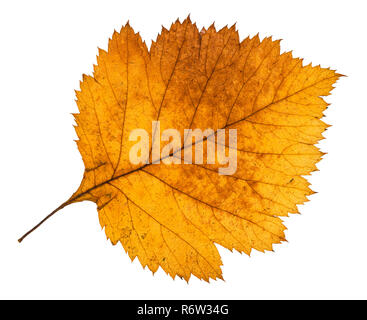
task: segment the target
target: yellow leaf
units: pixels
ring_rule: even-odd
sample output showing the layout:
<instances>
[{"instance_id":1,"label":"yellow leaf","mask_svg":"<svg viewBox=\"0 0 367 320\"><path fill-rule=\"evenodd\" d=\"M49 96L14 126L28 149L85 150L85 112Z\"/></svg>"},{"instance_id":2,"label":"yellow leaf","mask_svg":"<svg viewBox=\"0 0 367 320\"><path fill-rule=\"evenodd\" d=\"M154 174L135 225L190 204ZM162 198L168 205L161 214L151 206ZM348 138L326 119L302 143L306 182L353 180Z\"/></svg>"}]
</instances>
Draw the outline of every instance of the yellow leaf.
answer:
<instances>
[{"instance_id":1,"label":"yellow leaf","mask_svg":"<svg viewBox=\"0 0 367 320\"><path fill-rule=\"evenodd\" d=\"M94 201L97 205L100 223L113 244L120 242L132 260L137 257L143 266L154 272L160 267L173 277L178 276L188 280L192 274L203 280L222 278L221 267L222 261L214 243L249 254L253 248L260 251L272 250L272 245L285 240L283 223L279 217L298 212L297 205L304 203L313 192L304 176L314 171L323 154L314 145L320 140L327 125L320 120L328 104L320 97L329 94L340 75L329 69L302 65L302 60L294 58L290 52L280 54L279 42L266 37L262 42L258 36L240 41L234 26L216 31L213 25L200 31L188 18L183 22L176 21L169 30L163 29L149 51L139 35L128 24L113 34L106 51L100 50L93 76L84 76L77 94L77 102L80 113L75 114L78 147L85 165L85 173L81 185L71 198L52 213L71 203L86 200ZM217 154L215 163L167 164L161 156L164 144L159 145L157 158L153 146L160 138L159 133L172 128L176 129L185 140L185 129L212 129L216 137L220 129L237 129L237 170L231 175L219 175L218 170L223 167ZM133 164L128 155L136 142L129 139L133 129L144 129L150 138L148 163ZM210 141L209 136L192 142L194 147L201 145L206 151ZM186 146L170 154L170 159L183 159ZM231 147L225 139L224 146L228 154Z\"/></svg>"}]
</instances>

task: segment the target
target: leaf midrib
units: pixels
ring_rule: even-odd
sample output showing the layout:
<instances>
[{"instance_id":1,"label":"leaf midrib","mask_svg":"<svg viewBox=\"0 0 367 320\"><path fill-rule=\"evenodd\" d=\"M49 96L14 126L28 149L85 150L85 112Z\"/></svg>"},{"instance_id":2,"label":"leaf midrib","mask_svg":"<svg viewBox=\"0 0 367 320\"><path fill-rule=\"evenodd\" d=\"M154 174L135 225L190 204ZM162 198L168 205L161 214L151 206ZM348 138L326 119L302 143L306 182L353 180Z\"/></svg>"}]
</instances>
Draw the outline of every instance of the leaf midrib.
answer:
<instances>
[{"instance_id":1,"label":"leaf midrib","mask_svg":"<svg viewBox=\"0 0 367 320\"><path fill-rule=\"evenodd\" d=\"M322 79L317 81L312 84L297 91L289 95L278 100L272 102L257 110L253 112L249 115L243 118L226 125L213 133L213 134L203 138L202 140L196 141L185 147L191 147L199 143L206 141L211 135L216 135L219 130L226 129L245 120L266 109L269 107L285 100L324 81L340 77L336 73L334 76ZM116 176L109 179L88 189L77 195L73 196L68 200L71 202L73 202L92 191L108 183L139 171L153 164L159 163L161 161L172 156L173 155L183 150L185 146L168 155L152 162L144 165L132 170Z\"/></svg>"}]
</instances>

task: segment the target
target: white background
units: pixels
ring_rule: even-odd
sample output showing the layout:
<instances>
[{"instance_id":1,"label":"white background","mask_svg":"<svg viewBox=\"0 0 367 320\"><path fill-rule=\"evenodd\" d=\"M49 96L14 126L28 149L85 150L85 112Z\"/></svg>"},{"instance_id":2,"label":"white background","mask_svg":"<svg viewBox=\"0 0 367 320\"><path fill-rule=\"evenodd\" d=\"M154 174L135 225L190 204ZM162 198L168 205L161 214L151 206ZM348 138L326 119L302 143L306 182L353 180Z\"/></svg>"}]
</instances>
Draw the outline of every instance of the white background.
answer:
<instances>
[{"instance_id":1,"label":"white background","mask_svg":"<svg viewBox=\"0 0 367 320\"><path fill-rule=\"evenodd\" d=\"M367 298L367 251L366 167L367 79L366 1L187 1L2 1L0 5L0 137L1 141L0 172L0 298L32 298L199 299ZM188 284L181 279L172 280L161 269L153 276L148 269L144 271L137 260L132 263L120 245L112 246L100 228L95 204L87 202L75 204L62 210L21 244L16 241L23 233L70 196L79 185L84 167L76 146L71 112L77 112L74 90L78 88L83 73L91 74L98 47L106 49L108 38L128 20L135 30L140 32L149 45L163 26L168 27L177 17L184 18L189 14L199 27L208 26L215 20L217 28L236 22L241 39L259 32L261 37L273 35L275 39L282 39L282 51L293 50L294 55L324 67L330 67L348 76L339 80L334 91L326 100L333 105L327 110L325 121L331 125L319 146L327 153L310 179L317 194L311 197L311 201L300 207L301 214L286 218L288 244L275 245L275 252L255 253L250 258L218 247L224 261L223 272L225 281L213 281L209 284L193 277Z\"/></svg>"}]
</instances>

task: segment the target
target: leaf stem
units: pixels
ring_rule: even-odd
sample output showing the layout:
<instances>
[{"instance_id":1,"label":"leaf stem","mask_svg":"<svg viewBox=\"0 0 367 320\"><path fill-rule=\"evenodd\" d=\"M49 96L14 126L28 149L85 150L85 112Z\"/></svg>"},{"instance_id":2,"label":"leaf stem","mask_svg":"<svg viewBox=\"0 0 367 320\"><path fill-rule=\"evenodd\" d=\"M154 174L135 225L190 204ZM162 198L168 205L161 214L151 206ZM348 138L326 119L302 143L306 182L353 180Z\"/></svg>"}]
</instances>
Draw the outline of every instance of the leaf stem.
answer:
<instances>
[{"instance_id":1,"label":"leaf stem","mask_svg":"<svg viewBox=\"0 0 367 320\"><path fill-rule=\"evenodd\" d=\"M21 243L25 238L39 227L46 221L56 213L60 210L67 206L67 205L71 204L73 199L69 199L54 210L41 221L31 229L27 232L20 238L19 237L18 242Z\"/></svg>"}]
</instances>

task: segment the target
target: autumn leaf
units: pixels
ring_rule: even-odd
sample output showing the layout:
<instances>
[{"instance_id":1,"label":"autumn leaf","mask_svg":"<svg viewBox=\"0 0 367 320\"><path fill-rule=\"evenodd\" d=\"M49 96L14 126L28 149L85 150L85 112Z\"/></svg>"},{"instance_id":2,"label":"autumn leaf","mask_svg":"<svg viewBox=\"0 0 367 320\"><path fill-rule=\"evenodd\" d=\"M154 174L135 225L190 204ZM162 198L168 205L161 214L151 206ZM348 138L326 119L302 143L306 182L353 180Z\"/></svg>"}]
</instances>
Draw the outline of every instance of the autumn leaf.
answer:
<instances>
[{"instance_id":1,"label":"autumn leaf","mask_svg":"<svg viewBox=\"0 0 367 320\"><path fill-rule=\"evenodd\" d=\"M19 240L20 241L61 208L76 202L87 200L96 202L100 224L113 244L120 242L132 260L138 258L143 267L147 266L153 273L160 267L172 277L178 276L188 280L192 274L203 280L222 278L221 259L215 244L250 255L252 248L261 251L272 250L272 246L285 240L284 227L279 217L298 212L297 205L304 203L313 192L304 176L316 170L316 164L323 155L315 145L320 140L327 125L320 119L328 105L321 97L328 96L340 74L332 70L310 65L303 66L301 59L293 58L290 52L280 54L280 43L269 38L260 41L258 36L240 41L235 26L217 31L213 25L200 31L188 18L181 23L177 20L168 31L165 27L149 50L139 35L127 24L109 40L108 51L100 50L93 76L84 76L76 95L79 113L75 115L78 148L85 164L85 172L80 187L68 200ZM220 164L217 158L214 164L166 164L153 157L151 150L156 133L151 121L160 121L160 131L175 127L184 137L184 129L213 129L216 135L219 129L237 129L237 171L231 175L218 175ZM145 129L152 138L150 144L149 163L131 164L129 152L136 142L130 141L129 136L135 128ZM181 148L170 157L182 158L184 149ZM209 139L205 138L192 144L202 144L204 151ZM225 149L231 148L225 141Z\"/></svg>"}]
</instances>

